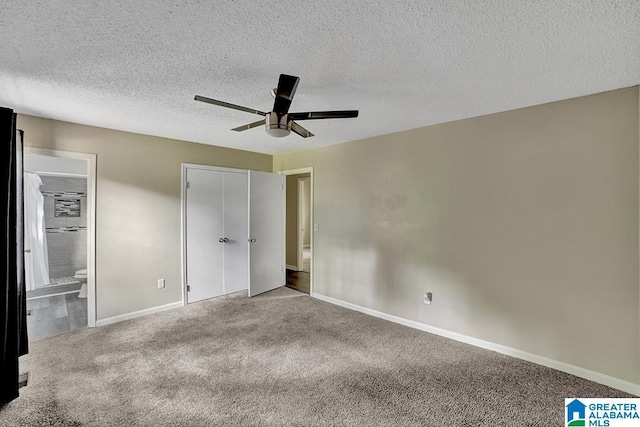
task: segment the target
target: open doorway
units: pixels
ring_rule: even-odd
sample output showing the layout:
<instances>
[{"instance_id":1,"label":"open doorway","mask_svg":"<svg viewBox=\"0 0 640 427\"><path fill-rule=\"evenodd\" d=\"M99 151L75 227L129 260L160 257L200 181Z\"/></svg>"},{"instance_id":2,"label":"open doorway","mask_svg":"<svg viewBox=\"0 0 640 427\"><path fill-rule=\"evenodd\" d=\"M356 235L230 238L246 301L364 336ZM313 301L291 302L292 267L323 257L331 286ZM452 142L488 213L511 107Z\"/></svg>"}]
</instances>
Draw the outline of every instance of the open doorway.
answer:
<instances>
[{"instance_id":1,"label":"open doorway","mask_svg":"<svg viewBox=\"0 0 640 427\"><path fill-rule=\"evenodd\" d=\"M311 208L310 198L311 194L310 175L305 177L301 177L297 179L298 189L298 226L297 228L298 238L297 250L298 254L298 266L302 272L310 274L310 257L311 247L310 236L311 222L310 218Z\"/></svg>"},{"instance_id":2,"label":"open doorway","mask_svg":"<svg viewBox=\"0 0 640 427\"><path fill-rule=\"evenodd\" d=\"M313 185L312 168L307 168L281 172L286 176L286 252L287 286L291 288L310 295L312 294L313 224Z\"/></svg>"},{"instance_id":3,"label":"open doorway","mask_svg":"<svg viewBox=\"0 0 640 427\"><path fill-rule=\"evenodd\" d=\"M33 340L80 327L95 326L95 230L95 155L28 148L24 149L24 233L25 239L24 252L28 337Z\"/></svg>"}]
</instances>

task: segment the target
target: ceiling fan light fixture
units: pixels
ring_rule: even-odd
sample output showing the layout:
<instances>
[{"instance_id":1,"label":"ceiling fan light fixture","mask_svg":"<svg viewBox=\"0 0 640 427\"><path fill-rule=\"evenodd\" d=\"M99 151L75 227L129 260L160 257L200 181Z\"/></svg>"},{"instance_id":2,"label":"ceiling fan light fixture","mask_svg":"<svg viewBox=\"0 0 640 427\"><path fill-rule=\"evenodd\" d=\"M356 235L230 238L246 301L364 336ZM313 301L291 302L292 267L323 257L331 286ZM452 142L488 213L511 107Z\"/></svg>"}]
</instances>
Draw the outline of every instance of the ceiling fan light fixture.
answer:
<instances>
[{"instance_id":1,"label":"ceiling fan light fixture","mask_svg":"<svg viewBox=\"0 0 640 427\"><path fill-rule=\"evenodd\" d=\"M359 114L357 110L328 111L296 112L290 113L289 109L297 88L300 78L295 76L280 74L278 86L270 92L275 98L272 112L266 112L198 95L195 96L195 100L201 102L263 116L264 119L233 128L232 131L240 132L255 128L265 124L267 134L274 137L287 137L291 131L304 138L313 137L313 133L301 126L297 121L323 119L356 118Z\"/></svg>"},{"instance_id":2,"label":"ceiling fan light fixture","mask_svg":"<svg viewBox=\"0 0 640 427\"><path fill-rule=\"evenodd\" d=\"M287 114L279 114L276 112L271 112L266 114L265 119L266 132L271 136L276 137L284 137L290 135L291 128L290 121Z\"/></svg>"}]
</instances>

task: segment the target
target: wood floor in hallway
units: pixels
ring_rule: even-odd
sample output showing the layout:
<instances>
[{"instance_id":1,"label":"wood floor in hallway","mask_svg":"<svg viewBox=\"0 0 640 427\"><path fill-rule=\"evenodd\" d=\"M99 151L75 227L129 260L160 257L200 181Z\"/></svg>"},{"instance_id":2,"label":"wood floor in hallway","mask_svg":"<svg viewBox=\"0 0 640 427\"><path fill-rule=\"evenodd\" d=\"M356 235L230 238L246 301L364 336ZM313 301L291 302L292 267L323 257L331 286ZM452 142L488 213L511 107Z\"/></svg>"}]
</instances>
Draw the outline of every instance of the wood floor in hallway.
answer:
<instances>
[{"instance_id":1,"label":"wood floor in hallway","mask_svg":"<svg viewBox=\"0 0 640 427\"><path fill-rule=\"evenodd\" d=\"M310 294L310 273L302 271L295 271L287 269L286 272L286 286L292 289L308 294Z\"/></svg>"}]
</instances>

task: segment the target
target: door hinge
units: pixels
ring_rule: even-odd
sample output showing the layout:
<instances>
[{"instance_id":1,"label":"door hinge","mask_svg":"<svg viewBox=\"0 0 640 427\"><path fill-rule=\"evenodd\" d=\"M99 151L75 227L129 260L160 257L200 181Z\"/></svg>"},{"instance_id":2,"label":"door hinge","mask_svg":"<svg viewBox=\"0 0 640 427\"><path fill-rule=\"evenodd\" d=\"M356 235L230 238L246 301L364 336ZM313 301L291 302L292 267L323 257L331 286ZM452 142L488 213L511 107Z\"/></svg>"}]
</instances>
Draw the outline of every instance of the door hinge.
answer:
<instances>
[{"instance_id":1,"label":"door hinge","mask_svg":"<svg viewBox=\"0 0 640 427\"><path fill-rule=\"evenodd\" d=\"M186 184L186 185L187 190L190 186L190 182L187 181Z\"/></svg>"},{"instance_id":2,"label":"door hinge","mask_svg":"<svg viewBox=\"0 0 640 427\"><path fill-rule=\"evenodd\" d=\"M190 286L188 285L186 286L187 292L190 292Z\"/></svg>"}]
</instances>

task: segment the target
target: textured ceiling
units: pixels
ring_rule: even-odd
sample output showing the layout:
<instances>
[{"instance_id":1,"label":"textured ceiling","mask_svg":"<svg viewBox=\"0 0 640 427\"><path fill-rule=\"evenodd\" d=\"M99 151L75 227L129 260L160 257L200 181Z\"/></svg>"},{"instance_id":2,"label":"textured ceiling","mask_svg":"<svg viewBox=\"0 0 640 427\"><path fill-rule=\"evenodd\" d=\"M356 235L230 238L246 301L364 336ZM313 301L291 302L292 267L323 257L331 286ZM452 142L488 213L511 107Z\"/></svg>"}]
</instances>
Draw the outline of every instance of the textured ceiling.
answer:
<instances>
[{"instance_id":1,"label":"textured ceiling","mask_svg":"<svg viewBox=\"0 0 640 427\"><path fill-rule=\"evenodd\" d=\"M38 0L24 1L0 0L0 105L37 116L266 153L275 153L322 146L640 84L640 1L550 0L534 1L495 0L439 1L279 1L261 2L242 0L204 1ZM360 109L360 118L302 122L316 137L304 139L294 134L278 139L268 136L262 127L236 134L231 128L260 119L254 115L196 102L192 98L197 94L270 112L273 101L268 91L276 86L279 73L298 75L301 79L291 110Z\"/></svg>"}]
</instances>

